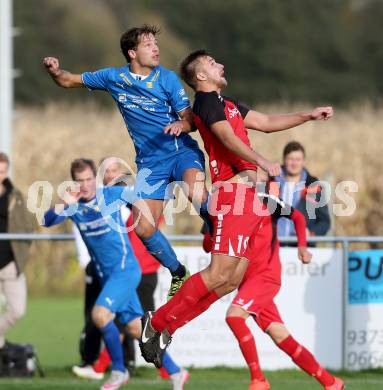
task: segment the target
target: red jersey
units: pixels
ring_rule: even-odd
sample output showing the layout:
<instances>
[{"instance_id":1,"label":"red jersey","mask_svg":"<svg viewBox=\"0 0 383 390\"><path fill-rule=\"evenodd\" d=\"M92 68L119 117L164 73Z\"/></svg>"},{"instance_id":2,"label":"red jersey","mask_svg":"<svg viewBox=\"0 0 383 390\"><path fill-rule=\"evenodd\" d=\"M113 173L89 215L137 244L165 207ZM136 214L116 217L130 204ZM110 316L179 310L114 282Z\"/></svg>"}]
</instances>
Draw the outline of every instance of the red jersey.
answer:
<instances>
[{"instance_id":1,"label":"red jersey","mask_svg":"<svg viewBox=\"0 0 383 390\"><path fill-rule=\"evenodd\" d=\"M288 205L275 196L263 193L258 193L258 197L263 201L265 209L269 213L264 216L257 236L254 241L249 243L249 249L251 256L250 262L245 274L244 279L251 278L255 276L260 277L264 280L280 284L281 278L281 266L279 254L280 247L277 232L277 227L278 219L282 217L291 219L294 223L296 230L298 241L298 246L307 246L306 233L306 223L305 218L301 212Z\"/></svg>"},{"instance_id":2,"label":"red jersey","mask_svg":"<svg viewBox=\"0 0 383 390\"><path fill-rule=\"evenodd\" d=\"M249 109L229 98L220 96L217 92L196 92L193 108L193 114L194 120L199 130L204 143L205 150L209 156L209 164L212 182L223 181L230 179L238 173L244 170L256 170L257 166L241 158L226 148L210 129L211 125L222 120L227 120L230 124L235 135L243 141L246 145L251 146L249 141L247 129L245 128L244 119L248 113Z\"/></svg>"},{"instance_id":3,"label":"red jersey","mask_svg":"<svg viewBox=\"0 0 383 390\"><path fill-rule=\"evenodd\" d=\"M277 307L274 302L274 299L278 293L281 285L281 266L279 254L279 242L277 236L277 222L280 217L292 218L296 228L298 240L298 246L307 246L305 227L306 229L305 219L302 213L288 206L282 201L276 197L259 192L258 196L263 199L265 214L257 235L254 240L249 241L250 262L239 288L236 296L233 301L233 305L241 307L243 310L256 315L255 320L264 332L266 331L272 323L283 323Z\"/></svg>"}]
</instances>

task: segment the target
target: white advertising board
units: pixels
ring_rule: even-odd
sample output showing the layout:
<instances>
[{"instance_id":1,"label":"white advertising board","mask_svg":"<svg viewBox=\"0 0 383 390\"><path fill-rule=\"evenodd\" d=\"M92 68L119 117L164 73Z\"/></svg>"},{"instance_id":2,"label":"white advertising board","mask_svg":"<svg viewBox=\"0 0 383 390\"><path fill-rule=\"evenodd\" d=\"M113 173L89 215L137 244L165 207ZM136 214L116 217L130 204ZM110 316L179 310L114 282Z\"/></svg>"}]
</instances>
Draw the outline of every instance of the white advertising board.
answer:
<instances>
[{"instance_id":1,"label":"white advertising board","mask_svg":"<svg viewBox=\"0 0 383 390\"><path fill-rule=\"evenodd\" d=\"M342 255L340 250L323 248L313 248L313 262L306 266L302 265L297 258L296 248L281 248L281 255L283 270L282 288L276 300L282 317L294 338L308 348L324 366L335 369L341 368L342 330L341 326L342 310ZM246 366L235 338L225 323L225 313L236 293L232 293L214 304L208 311L176 332L169 351L178 363L184 366L209 367L224 365L234 367ZM255 334L261 364L264 369L281 369L295 367L290 359L273 344L267 335L261 332L250 317L247 322ZM210 255L206 255L200 247L175 247L178 258L193 273L203 269L210 262ZM162 268L159 273L159 283L155 295L157 307L165 301L170 282L170 273Z\"/></svg>"}]
</instances>

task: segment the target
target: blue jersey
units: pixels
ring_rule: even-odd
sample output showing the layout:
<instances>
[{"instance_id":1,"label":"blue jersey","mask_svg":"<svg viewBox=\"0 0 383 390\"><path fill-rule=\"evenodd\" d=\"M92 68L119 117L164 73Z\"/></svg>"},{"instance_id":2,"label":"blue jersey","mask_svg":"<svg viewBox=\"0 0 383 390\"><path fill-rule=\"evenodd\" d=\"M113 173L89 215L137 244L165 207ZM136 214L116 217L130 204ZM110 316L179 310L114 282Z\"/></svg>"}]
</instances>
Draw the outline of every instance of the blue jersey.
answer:
<instances>
[{"instance_id":1,"label":"blue jersey","mask_svg":"<svg viewBox=\"0 0 383 390\"><path fill-rule=\"evenodd\" d=\"M126 228L122 220L120 210L123 205L127 203L128 197L132 197L133 192L130 187L116 186L112 186L99 189L96 197L91 200L86 202L80 200L77 204L66 207L63 213L58 216L51 208L45 215L44 226L48 227L62 222L66 218L70 218L77 226L92 258L95 262L98 273L102 280L109 277L113 273L117 271L135 271L139 272L139 266L129 241Z\"/></svg>"},{"instance_id":2,"label":"blue jersey","mask_svg":"<svg viewBox=\"0 0 383 390\"><path fill-rule=\"evenodd\" d=\"M175 73L161 66L155 67L147 78L137 81L130 73L129 65L119 68L107 68L92 72L83 73L82 78L84 85L91 90L103 90L109 92L117 104L125 122L136 149L136 162L141 163L161 161L182 151L186 148L198 148L197 143L187 134L183 133L178 137L164 133L164 127L180 119L178 113L190 107L190 101L180 81Z\"/></svg>"}]
</instances>

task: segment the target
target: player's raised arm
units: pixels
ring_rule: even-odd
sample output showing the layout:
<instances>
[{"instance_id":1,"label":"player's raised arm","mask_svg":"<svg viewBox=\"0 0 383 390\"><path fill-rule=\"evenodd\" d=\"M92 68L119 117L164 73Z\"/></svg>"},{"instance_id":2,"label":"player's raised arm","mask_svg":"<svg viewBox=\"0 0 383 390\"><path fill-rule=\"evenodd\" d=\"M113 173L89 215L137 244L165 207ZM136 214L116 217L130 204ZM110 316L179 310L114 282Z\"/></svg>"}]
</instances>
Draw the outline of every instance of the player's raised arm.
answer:
<instances>
[{"instance_id":1,"label":"player's raised arm","mask_svg":"<svg viewBox=\"0 0 383 390\"><path fill-rule=\"evenodd\" d=\"M317 120L327 120L331 118L334 112L332 107L328 106L329 107L319 107L307 112L301 112L286 114L267 115L254 110L250 110L245 117L244 120L246 128L263 132L268 133L276 132L286 130L300 125L308 121Z\"/></svg>"},{"instance_id":2,"label":"player's raised arm","mask_svg":"<svg viewBox=\"0 0 383 390\"><path fill-rule=\"evenodd\" d=\"M84 87L84 82L83 84L82 78L80 74L74 74L70 72L60 69L59 59L52 57L47 57L43 59L43 63L48 73L52 78L56 84L60 86L65 88L69 88Z\"/></svg>"},{"instance_id":3,"label":"player's raised arm","mask_svg":"<svg viewBox=\"0 0 383 390\"><path fill-rule=\"evenodd\" d=\"M239 138L235 135L229 122L225 120L224 120L211 124L211 129L218 139L222 142L225 147L237 155L247 161L255 164L267 172L271 176L278 176L281 171L281 166L277 163L273 163L267 160L262 156L253 150L247 145Z\"/></svg>"},{"instance_id":4,"label":"player's raised arm","mask_svg":"<svg viewBox=\"0 0 383 390\"><path fill-rule=\"evenodd\" d=\"M71 206L77 203L81 196L81 191L77 191L72 189L66 191L62 196L63 203L54 207L49 209L44 215L44 219L40 223L42 226L49 227L59 224L64 221L68 217L65 214L65 210Z\"/></svg>"}]
</instances>

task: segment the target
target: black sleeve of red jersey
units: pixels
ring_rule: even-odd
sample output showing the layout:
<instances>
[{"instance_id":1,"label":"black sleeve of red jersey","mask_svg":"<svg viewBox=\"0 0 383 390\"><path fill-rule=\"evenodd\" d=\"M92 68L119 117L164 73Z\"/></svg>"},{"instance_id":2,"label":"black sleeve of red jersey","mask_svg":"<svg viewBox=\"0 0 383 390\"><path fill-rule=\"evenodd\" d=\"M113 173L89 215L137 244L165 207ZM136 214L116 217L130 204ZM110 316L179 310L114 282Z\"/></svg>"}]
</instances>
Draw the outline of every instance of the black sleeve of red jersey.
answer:
<instances>
[{"instance_id":1,"label":"black sleeve of red jersey","mask_svg":"<svg viewBox=\"0 0 383 390\"><path fill-rule=\"evenodd\" d=\"M291 206L286 203L281 199L280 198L273 195L267 194L262 193L263 201L267 206L273 219L277 221L279 218L284 217L291 219L291 216L294 210Z\"/></svg>"},{"instance_id":2,"label":"black sleeve of red jersey","mask_svg":"<svg viewBox=\"0 0 383 390\"><path fill-rule=\"evenodd\" d=\"M227 120L224 109L224 104L220 100L216 92L211 92L207 93L203 92L198 92L195 97L193 108L194 114L198 116L206 126L211 127L211 125L217 122Z\"/></svg>"},{"instance_id":3,"label":"black sleeve of red jersey","mask_svg":"<svg viewBox=\"0 0 383 390\"><path fill-rule=\"evenodd\" d=\"M239 102L240 101L224 96L225 99L230 101L236 105L243 119L244 119L250 110L250 108L244 104Z\"/></svg>"}]
</instances>

